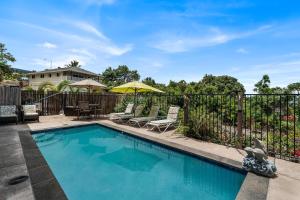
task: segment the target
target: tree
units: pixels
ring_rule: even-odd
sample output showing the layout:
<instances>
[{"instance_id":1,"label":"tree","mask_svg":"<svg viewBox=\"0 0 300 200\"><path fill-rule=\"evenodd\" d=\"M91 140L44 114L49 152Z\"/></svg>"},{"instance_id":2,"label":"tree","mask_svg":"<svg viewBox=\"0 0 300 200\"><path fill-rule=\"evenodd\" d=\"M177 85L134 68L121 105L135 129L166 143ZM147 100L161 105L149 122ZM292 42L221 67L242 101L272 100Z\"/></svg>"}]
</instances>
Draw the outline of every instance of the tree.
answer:
<instances>
[{"instance_id":1,"label":"tree","mask_svg":"<svg viewBox=\"0 0 300 200\"><path fill-rule=\"evenodd\" d=\"M287 87L289 91L293 93L293 92L297 92L297 94L300 94L300 82L296 82L296 83L289 84Z\"/></svg>"},{"instance_id":2,"label":"tree","mask_svg":"<svg viewBox=\"0 0 300 200\"><path fill-rule=\"evenodd\" d=\"M270 88L270 83L271 83L270 79L268 75L263 75L262 79L258 82L255 85L254 91L260 94L265 94L270 93L271 89Z\"/></svg>"},{"instance_id":3,"label":"tree","mask_svg":"<svg viewBox=\"0 0 300 200\"><path fill-rule=\"evenodd\" d=\"M146 77L143 81L142 79L142 82L153 87L155 87L156 83L154 79L150 77Z\"/></svg>"},{"instance_id":4,"label":"tree","mask_svg":"<svg viewBox=\"0 0 300 200\"><path fill-rule=\"evenodd\" d=\"M59 92L63 92L68 86L71 82L68 80L64 80L62 81L57 85L57 89Z\"/></svg>"},{"instance_id":5,"label":"tree","mask_svg":"<svg viewBox=\"0 0 300 200\"><path fill-rule=\"evenodd\" d=\"M2 81L6 76L10 76L12 73L10 62L15 62L16 60L12 54L6 51L8 50L5 48L5 44L1 43L0 44L0 81Z\"/></svg>"},{"instance_id":6,"label":"tree","mask_svg":"<svg viewBox=\"0 0 300 200\"><path fill-rule=\"evenodd\" d=\"M140 79L140 76L137 70L131 70L125 65L119 65L118 67L114 69L110 67L109 67L101 74L103 83L109 86L115 86L126 83L127 82L136 81Z\"/></svg>"},{"instance_id":7,"label":"tree","mask_svg":"<svg viewBox=\"0 0 300 200\"><path fill-rule=\"evenodd\" d=\"M41 83L38 88L38 91L47 93L49 91L55 91L57 90L54 84L48 81Z\"/></svg>"},{"instance_id":8,"label":"tree","mask_svg":"<svg viewBox=\"0 0 300 200\"><path fill-rule=\"evenodd\" d=\"M81 66L77 60L72 60L70 63L65 65L67 67L81 67Z\"/></svg>"},{"instance_id":9,"label":"tree","mask_svg":"<svg viewBox=\"0 0 300 200\"><path fill-rule=\"evenodd\" d=\"M245 90L243 85L235 78L227 75L219 76L207 75L207 73L199 83L195 85L195 91L198 93L217 94L215 93L224 94L230 94L240 92L244 92Z\"/></svg>"}]
</instances>

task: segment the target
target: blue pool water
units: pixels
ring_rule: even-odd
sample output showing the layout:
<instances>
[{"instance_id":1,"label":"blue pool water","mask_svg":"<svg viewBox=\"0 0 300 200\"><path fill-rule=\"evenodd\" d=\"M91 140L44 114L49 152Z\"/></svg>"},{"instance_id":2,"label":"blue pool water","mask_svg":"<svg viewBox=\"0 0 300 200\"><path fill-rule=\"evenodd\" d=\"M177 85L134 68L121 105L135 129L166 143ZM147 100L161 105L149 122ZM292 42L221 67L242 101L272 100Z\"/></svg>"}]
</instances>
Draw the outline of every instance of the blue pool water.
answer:
<instances>
[{"instance_id":1,"label":"blue pool water","mask_svg":"<svg viewBox=\"0 0 300 200\"><path fill-rule=\"evenodd\" d=\"M182 199L191 200L197 199L210 200L214 199L221 200L230 200L235 198L245 177L243 173L182 153L139 139L99 125L92 125L66 129L59 129L46 132L41 132L33 135L38 146L55 176L70 200L86 200L90 199L113 200L184 200Z\"/></svg>"}]
</instances>

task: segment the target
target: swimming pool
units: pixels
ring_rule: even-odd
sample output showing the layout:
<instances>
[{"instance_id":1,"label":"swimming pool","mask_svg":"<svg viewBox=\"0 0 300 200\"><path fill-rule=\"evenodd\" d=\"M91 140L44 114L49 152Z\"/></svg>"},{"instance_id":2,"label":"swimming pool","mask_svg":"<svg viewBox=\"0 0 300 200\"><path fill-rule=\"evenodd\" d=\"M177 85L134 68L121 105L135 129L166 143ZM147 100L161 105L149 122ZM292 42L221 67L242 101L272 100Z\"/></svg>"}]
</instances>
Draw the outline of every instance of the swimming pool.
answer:
<instances>
[{"instance_id":1,"label":"swimming pool","mask_svg":"<svg viewBox=\"0 0 300 200\"><path fill-rule=\"evenodd\" d=\"M165 200L198 199L222 199L227 200L235 198L245 177L245 173L235 170L183 153L161 146L100 125L91 125L62 129L56 129L44 132L33 133L33 137L52 171L58 181L69 199L74 200L90 199L115 200L119 199L126 200L148 200L161 199Z\"/></svg>"}]
</instances>

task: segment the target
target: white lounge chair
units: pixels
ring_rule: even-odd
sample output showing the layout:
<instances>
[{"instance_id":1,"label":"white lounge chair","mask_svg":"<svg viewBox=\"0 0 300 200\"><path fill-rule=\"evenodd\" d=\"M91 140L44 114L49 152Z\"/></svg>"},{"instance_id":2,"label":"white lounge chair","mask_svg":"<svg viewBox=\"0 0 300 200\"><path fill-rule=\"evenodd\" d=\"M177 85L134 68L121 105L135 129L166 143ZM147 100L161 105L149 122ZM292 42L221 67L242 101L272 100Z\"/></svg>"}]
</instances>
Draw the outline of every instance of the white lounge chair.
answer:
<instances>
[{"instance_id":1,"label":"white lounge chair","mask_svg":"<svg viewBox=\"0 0 300 200\"><path fill-rule=\"evenodd\" d=\"M168 128L173 127L174 127L177 122L178 115L179 111L179 107L175 106L171 106L169 109L168 114L166 119L151 121L146 124L148 130L152 130L156 129L160 132L162 133L166 131Z\"/></svg>"},{"instance_id":2,"label":"white lounge chair","mask_svg":"<svg viewBox=\"0 0 300 200\"><path fill-rule=\"evenodd\" d=\"M148 117L136 117L129 120L128 123L133 126L136 126L141 127L142 124L147 125L145 124L153 120L157 119L159 108L159 106L152 106L150 111Z\"/></svg>"},{"instance_id":3,"label":"white lounge chair","mask_svg":"<svg viewBox=\"0 0 300 200\"><path fill-rule=\"evenodd\" d=\"M132 114L132 112L134 104L132 103L128 103L128 104L124 112L114 113L110 113L109 115L111 120L115 119L118 115Z\"/></svg>"},{"instance_id":4,"label":"white lounge chair","mask_svg":"<svg viewBox=\"0 0 300 200\"><path fill-rule=\"evenodd\" d=\"M132 113L129 114L123 114L113 115L115 116L111 117L111 120L118 122L122 122L127 121L132 118L134 117L138 117L141 116L142 113L144 109L144 106L142 105L138 105L135 110L133 115Z\"/></svg>"}]
</instances>

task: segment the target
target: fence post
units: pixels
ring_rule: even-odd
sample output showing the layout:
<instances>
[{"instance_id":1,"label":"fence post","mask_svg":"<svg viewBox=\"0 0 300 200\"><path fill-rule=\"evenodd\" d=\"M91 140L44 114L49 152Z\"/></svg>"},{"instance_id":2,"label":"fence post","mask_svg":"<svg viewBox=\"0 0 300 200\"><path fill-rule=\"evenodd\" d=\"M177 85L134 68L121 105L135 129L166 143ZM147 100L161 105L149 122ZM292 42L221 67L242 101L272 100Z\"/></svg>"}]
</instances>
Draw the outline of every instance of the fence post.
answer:
<instances>
[{"instance_id":1,"label":"fence post","mask_svg":"<svg viewBox=\"0 0 300 200\"><path fill-rule=\"evenodd\" d=\"M184 100L184 125L187 126L189 122L189 106L190 100L188 96L186 95L183 96Z\"/></svg>"},{"instance_id":2,"label":"fence post","mask_svg":"<svg viewBox=\"0 0 300 200\"><path fill-rule=\"evenodd\" d=\"M242 140L243 136L242 138L243 130L242 132L243 124L243 98L244 94L241 92L239 92L238 95L238 104L237 121L237 146L238 148L242 148Z\"/></svg>"}]
</instances>

